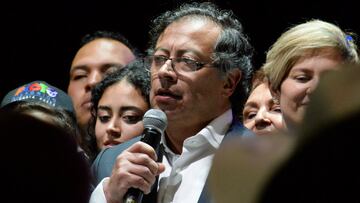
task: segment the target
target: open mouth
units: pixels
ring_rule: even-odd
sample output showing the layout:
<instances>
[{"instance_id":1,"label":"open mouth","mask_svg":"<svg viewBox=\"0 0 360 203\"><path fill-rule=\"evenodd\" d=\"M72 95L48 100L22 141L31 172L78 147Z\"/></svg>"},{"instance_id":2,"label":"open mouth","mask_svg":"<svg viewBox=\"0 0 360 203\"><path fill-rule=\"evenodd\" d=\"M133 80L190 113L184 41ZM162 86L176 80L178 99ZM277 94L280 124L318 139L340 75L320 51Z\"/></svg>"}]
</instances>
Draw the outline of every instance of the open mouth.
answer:
<instances>
[{"instance_id":1,"label":"open mouth","mask_svg":"<svg viewBox=\"0 0 360 203\"><path fill-rule=\"evenodd\" d=\"M176 99L177 99L177 100L182 98L182 96L176 94L169 90L165 89L160 89L156 92L156 96L166 97L170 97Z\"/></svg>"}]
</instances>

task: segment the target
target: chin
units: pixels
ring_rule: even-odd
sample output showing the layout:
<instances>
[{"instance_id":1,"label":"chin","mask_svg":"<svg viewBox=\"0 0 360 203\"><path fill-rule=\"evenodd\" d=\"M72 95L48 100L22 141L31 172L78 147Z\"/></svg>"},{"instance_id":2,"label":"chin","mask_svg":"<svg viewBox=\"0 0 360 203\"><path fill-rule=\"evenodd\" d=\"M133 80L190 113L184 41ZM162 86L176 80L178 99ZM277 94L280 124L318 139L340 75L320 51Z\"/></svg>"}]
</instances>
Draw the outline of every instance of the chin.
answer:
<instances>
[{"instance_id":1,"label":"chin","mask_svg":"<svg viewBox=\"0 0 360 203\"><path fill-rule=\"evenodd\" d=\"M177 106L173 105L163 104L156 104L158 105L154 106L154 108L159 109L165 112L171 112L178 111L178 110Z\"/></svg>"}]
</instances>

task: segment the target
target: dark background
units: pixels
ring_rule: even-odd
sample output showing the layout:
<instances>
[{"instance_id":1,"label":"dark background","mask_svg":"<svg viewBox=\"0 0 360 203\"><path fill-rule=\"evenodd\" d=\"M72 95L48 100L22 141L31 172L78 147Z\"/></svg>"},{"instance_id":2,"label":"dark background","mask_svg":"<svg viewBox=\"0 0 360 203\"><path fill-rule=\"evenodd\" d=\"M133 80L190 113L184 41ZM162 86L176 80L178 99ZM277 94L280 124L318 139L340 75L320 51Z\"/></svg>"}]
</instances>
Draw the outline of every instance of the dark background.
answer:
<instances>
[{"instance_id":1,"label":"dark background","mask_svg":"<svg viewBox=\"0 0 360 203\"><path fill-rule=\"evenodd\" d=\"M121 0L97 0L93 1L85 0L67 0L63 1L50 1L44 2L29 1L21 2L20 0L1 4L1 48L0 99L9 91L19 86L34 80L43 80L66 91L68 80L68 72L71 62L82 36L89 32L100 29L119 31L143 52L147 46L149 23L151 19L160 13L175 6L184 1L171 1L157 0L151 1ZM257 68L265 61L265 52L280 35L286 29L290 26L313 18L317 18L337 24L344 30L360 34L360 8L354 4L356 0L331 2L327 1L312 1L308 0L298 1L267 1L257 0L243 1L228 0L224 1L212 1L225 9L232 9L241 21L256 51L253 63Z\"/></svg>"}]
</instances>

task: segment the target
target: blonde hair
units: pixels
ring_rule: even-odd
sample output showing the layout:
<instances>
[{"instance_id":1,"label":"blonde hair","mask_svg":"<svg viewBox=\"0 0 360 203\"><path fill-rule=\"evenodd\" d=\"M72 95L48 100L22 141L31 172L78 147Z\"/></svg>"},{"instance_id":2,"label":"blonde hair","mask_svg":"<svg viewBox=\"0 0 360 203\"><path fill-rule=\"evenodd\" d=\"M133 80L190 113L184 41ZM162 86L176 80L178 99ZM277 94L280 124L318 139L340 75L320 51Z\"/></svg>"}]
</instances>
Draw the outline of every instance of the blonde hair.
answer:
<instances>
[{"instance_id":1,"label":"blonde hair","mask_svg":"<svg viewBox=\"0 0 360 203\"><path fill-rule=\"evenodd\" d=\"M359 59L356 45L350 33L346 33L337 26L331 23L315 19L295 26L283 33L271 47L267 54L265 63L263 66L264 71L269 80L271 89L276 91L280 89L281 84L294 64L301 58L311 51L318 51L327 48L332 48L342 56L344 62L349 63L358 63Z\"/></svg>"}]
</instances>

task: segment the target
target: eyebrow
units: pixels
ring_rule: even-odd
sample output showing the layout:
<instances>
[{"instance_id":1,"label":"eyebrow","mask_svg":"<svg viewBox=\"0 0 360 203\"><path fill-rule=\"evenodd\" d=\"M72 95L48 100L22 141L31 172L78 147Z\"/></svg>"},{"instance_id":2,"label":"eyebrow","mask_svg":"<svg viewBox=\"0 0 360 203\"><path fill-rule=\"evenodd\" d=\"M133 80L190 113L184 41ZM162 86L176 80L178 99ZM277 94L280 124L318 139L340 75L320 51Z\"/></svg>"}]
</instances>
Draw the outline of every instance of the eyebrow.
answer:
<instances>
[{"instance_id":1,"label":"eyebrow","mask_svg":"<svg viewBox=\"0 0 360 203\"><path fill-rule=\"evenodd\" d=\"M258 108L258 106L256 102L251 101L246 103L245 102L244 109L248 107L249 108ZM270 100L269 98L266 102L266 104L270 105L268 106L278 105L280 104L275 103L272 97Z\"/></svg>"},{"instance_id":2,"label":"eyebrow","mask_svg":"<svg viewBox=\"0 0 360 203\"><path fill-rule=\"evenodd\" d=\"M119 68L119 69L124 67L124 65L119 63L105 63L107 64L103 64L101 67L101 68L105 68L114 67Z\"/></svg>"},{"instance_id":3,"label":"eyebrow","mask_svg":"<svg viewBox=\"0 0 360 203\"><path fill-rule=\"evenodd\" d=\"M164 48L158 47L159 48L155 48L154 51L154 52L161 51L165 52L167 54L171 53L170 52L170 51Z\"/></svg>"},{"instance_id":4,"label":"eyebrow","mask_svg":"<svg viewBox=\"0 0 360 203\"><path fill-rule=\"evenodd\" d=\"M192 53L200 57L204 57L202 53L202 52L192 49L179 49L181 50L177 50L176 53L177 56L176 57L180 55L184 55L186 53ZM170 51L164 48L159 47L155 49L154 52L158 51L162 51L166 53L166 54L170 54Z\"/></svg>"},{"instance_id":5,"label":"eyebrow","mask_svg":"<svg viewBox=\"0 0 360 203\"><path fill-rule=\"evenodd\" d=\"M121 113L122 112L129 111L135 111L141 113L143 112L141 109L135 106L124 106L120 108Z\"/></svg>"},{"instance_id":6,"label":"eyebrow","mask_svg":"<svg viewBox=\"0 0 360 203\"><path fill-rule=\"evenodd\" d=\"M120 112L133 111L135 111L139 113L143 113L143 111L139 108L135 106L123 106L120 108ZM111 111L111 110L110 106L105 105L101 105L99 106L98 107L98 111L100 110L107 111Z\"/></svg>"},{"instance_id":7,"label":"eyebrow","mask_svg":"<svg viewBox=\"0 0 360 203\"><path fill-rule=\"evenodd\" d=\"M310 69L312 68L306 67L298 67L295 69L293 69L289 71L289 76L291 72L292 73L297 73L299 72L308 74L312 74L314 71Z\"/></svg>"},{"instance_id":8,"label":"eyebrow","mask_svg":"<svg viewBox=\"0 0 360 203\"><path fill-rule=\"evenodd\" d=\"M258 104L257 106L256 102L250 101L251 102L247 102L244 106L244 110L246 107L252 108L250 107L257 108L258 108Z\"/></svg>"},{"instance_id":9,"label":"eyebrow","mask_svg":"<svg viewBox=\"0 0 360 203\"><path fill-rule=\"evenodd\" d=\"M71 67L70 71L70 75L71 74L76 71L78 70L82 70L87 71L88 67L89 66L83 65L77 65L79 66L75 66Z\"/></svg>"},{"instance_id":10,"label":"eyebrow","mask_svg":"<svg viewBox=\"0 0 360 203\"><path fill-rule=\"evenodd\" d=\"M105 105L100 105L102 106L98 106L97 111L101 110L104 111L111 111L111 108L110 107Z\"/></svg>"}]
</instances>

